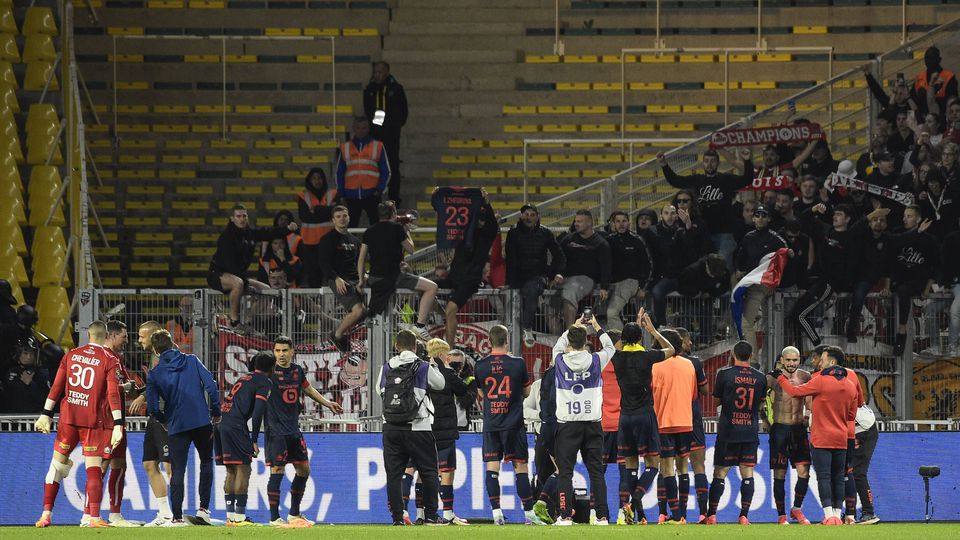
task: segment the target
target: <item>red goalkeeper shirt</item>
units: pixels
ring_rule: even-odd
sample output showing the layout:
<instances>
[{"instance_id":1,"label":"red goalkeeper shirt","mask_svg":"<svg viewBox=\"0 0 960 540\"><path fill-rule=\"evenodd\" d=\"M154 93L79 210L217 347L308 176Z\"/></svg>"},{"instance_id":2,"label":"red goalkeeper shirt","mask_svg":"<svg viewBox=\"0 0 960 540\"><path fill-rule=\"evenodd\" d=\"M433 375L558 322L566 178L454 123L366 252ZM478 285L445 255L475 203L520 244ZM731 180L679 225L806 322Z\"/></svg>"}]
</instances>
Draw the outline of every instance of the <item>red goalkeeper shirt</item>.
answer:
<instances>
[{"instance_id":1,"label":"red goalkeeper shirt","mask_svg":"<svg viewBox=\"0 0 960 540\"><path fill-rule=\"evenodd\" d=\"M107 349L100 345L92 343L69 351L61 362L53 385L47 399L56 402L63 398L60 411L60 422L79 427L90 427L111 428L114 423L113 411L120 411L122 406L119 385L121 370L117 358Z\"/></svg>"}]
</instances>

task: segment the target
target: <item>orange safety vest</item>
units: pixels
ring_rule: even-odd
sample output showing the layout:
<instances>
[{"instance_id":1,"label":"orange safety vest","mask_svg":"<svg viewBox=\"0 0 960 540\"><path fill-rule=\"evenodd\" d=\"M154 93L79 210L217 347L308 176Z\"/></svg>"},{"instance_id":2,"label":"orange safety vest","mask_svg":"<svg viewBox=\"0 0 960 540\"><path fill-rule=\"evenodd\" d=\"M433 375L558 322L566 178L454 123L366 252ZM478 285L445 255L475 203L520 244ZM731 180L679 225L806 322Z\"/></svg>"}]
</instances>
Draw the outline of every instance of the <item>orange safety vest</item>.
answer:
<instances>
[{"instance_id":1,"label":"orange safety vest","mask_svg":"<svg viewBox=\"0 0 960 540\"><path fill-rule=\"evenodd\" d=\"M341 156L345 163L344 188L348 190L369 190L377 188L380 182L380 170L379 163L383 150L382 142L376 140L372 140L361 150L350 142L344 143L341 149Z\"/></svg>"},{"instance_id":2,"label":"orange safety vest","mask_svg":"<svg viewBox=\"0 0 960 540\"><path fill-rule=\"evenodd\" d=\"M174 319L172 319L166 322L166 330L170 333L173 338L174 343L176 343L180 351L186 353L192 353L192 331L184 331L183 327Z\"/></svg>"},{"instance_id":3,"label":"orange safety vest","mask_svg":"<svg viewBox=\"0 0 960 540\"><path fill-rule=\"evenodd\" d=\"M302 223L300 229L300 239L304 245L317 245L325 234L327 234L334 227L321 224L307 223ZM329 189L324 195L322 201L317 199L314 193L306 189L298 195L305 203L312 213L319 206L330 206L336 198L337 194L336 189ZM296 255L293 244L291 247L291 254ZM288 235L288 243L291 241Z\"/></svg>"},{"instance_id":4,"label":"orange safety vest","mask_svg":"<svg viewBox=\"0 0 960 540\"><path fill-rule=\"evenodd\" d=\"M946 90L949 83L955 76L953 72L943 69L940 73L939 77L942 82L940 88L935 95L936 98L944 98L946 95ZM919 92L925 92L928 86L928 81L927 72L925 69L916 76L914 88Z\"/></svg>"}]
</instances>

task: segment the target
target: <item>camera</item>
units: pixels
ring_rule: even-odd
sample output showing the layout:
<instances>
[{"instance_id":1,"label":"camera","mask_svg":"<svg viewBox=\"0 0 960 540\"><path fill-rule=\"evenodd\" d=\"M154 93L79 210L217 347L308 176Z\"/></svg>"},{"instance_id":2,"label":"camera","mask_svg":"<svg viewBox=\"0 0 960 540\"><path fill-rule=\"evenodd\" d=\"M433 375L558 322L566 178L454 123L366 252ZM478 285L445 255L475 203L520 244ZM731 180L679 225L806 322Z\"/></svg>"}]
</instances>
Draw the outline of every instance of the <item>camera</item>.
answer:
<instances>
[{"instance_id":1,"label":"camera","mask_svg":"<svg viewBox=\"0 0 960 540\"><path fill-rule=\"evenodd\" d=\"M928 478L934 478L940 475L940 468L937 466L919 466L918 472L921 477Z\"/></svg>"},{"instance_id":2,"label":"camera","mask_svg":"<svg viewBox=\"0 0 960 540\"><path fill-rule=\"evenodd\" d=\"M402 213L398 213L397 218L397 222L402 225L415 224L419 218L419 213L415 210L407 210Z\"/></svg>"}]
</instances>

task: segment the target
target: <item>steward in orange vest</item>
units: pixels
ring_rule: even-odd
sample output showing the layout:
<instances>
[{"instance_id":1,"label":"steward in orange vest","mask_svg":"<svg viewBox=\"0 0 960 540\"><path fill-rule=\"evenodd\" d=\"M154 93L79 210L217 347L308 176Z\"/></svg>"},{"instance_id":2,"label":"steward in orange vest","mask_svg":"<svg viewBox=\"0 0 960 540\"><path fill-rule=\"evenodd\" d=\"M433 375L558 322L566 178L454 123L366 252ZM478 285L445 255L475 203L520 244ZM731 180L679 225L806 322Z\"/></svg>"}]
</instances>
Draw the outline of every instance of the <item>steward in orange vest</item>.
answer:
<instances>
[{"instance_id":1,"label":"steward in orange vest","mask_svg":"<svg viewBox=\"0 0 960 540\"><path fill-rule=\"evenodd\" d=\"M933 86L935 90L934 97L940 109L939 114L941 118L945 116L947 99L958 96L958 82L954 73L943 68L940 63L941 59L940 52L937 47L929 47L925 52L924 56L925 70L916 75L912 95L922 115L917 117L921 118L929 112L927 101L927 90L930 85L932 76L937 75L937 79Z\"/></svg>"},{"instance_id":2,"label":"steward in orange vest","mask_svg":"<svg viewBox=\"0 0 960 540\"><path fill-rule=\"evenodd\" d=\"M328 189L327 179L323 169L315 168L310 170L305 180L305 188L298 196L298 212L301 223L300 232L300 237L304 245L317 245L322 237L332 229L331 211L337 196L337 189ZM291 252L295 255L297 254L292 245Z\"/></svg>"},{"instance_id":3,"label":"steward in orange vest","mask_svg":"<svg viewBox=\"0 0 960 540\"><path fill-rule=\"evenodd\" d=\"M337 190L339 195L344 198L350 213L350 228L358 225L361 212L366 212L370 224L376 223L379 219L377 215L377 206L386 187L391 174L389 163L382 143L369 137L370 125L365 116L354 119L352 139L341 145L337 168Z\"/></svg>"}]
</instances>

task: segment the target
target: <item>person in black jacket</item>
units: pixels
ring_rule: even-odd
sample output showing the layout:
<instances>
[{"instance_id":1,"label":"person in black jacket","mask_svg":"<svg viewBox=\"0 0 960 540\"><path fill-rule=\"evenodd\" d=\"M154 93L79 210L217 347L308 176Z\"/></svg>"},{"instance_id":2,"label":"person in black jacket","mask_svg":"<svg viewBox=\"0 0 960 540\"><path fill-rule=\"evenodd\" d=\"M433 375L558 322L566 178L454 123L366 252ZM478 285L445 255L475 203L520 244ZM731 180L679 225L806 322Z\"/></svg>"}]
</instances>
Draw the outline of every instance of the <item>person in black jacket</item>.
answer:
<instances>
[{"instance_id":1,"label":"person in black jacket","mask_svg":"<svg viewBox=\"0 0 960 540\"><path fill-rule=\"evenodd\" d=\"M433 403L434 411L433 431L436 442L440 480L439 494L443 505L444 518L454 525L464 525L469 524L465 520L456 516L453 509L454 499L453 481L457 467L456 442L459 438L457 400L467 395L471 387L459 376L465 359L463 352L451 349L447 342L438 338L433 338L426 345L430 363L436 367L444 377L445 383L443 390L428 389L428 394ZM474 396L477 390L473 387Z\"/></svg>"},{"instance_id":2,"label":"person in black jacket","mask_svg":"<svg viewBox=\"0 0 960 540\"><path fill-rule=\"evenodd\" d=\"M594 230L594 221L591 212L587 210L577 210L574 223L574 231L566 235L559 243L566 257L567 276L562 280L561 297L563 302L562 313L565 326L569 327L576 319L579 302L591 294L595 286L599 286L599 296L601 303L607 299L611 280L611 257L609 245L603 237Z\"/></svg>"},{"instance_id":3,"label":"person in black jacket","mask_svg":"<svg viewBox=\"0 0 960 540\"><path fill-rule=\"evenodd\" d=\"M687 230L678 220L676 207L667 204L661 210L660 219L655 228L656 234L656 240L653 252L657 282L651 287L654 309L654 321L657 326L666 325L666 314L667 296L677 290L679 276L685 265L687 258L686 252L692 251L685 235Z\"/></svg>"},{"instance_id":4,"label":"person in black jacket","mask_svg":"<svg viewBox=\"0 0 960 540\"><path fill-rule=\"evenodd\" d=\"M778 234L770 230L769 224L771 220L770 212L764 205L759 205L755 208L753 221L755 226L754 230L747 233L741 242L736 255L736 272L733 277L733 283L738 282L743 276L756 268L764 256L787 246L786 241ZM767 297L773 293L773 289L761 284L750 286L745 295L742 326L745 340L757 349L755 322L759 316L761 308Z\"/></svg>"},{"instance_id":5,"label":"person in black jacket","mask_svg":"<svg viewBox=\"0 0 960 540\"><path fill-rule=\"evenodd\" d=\"M718 173L719 155L715 150L707 150L703 156L704 173L681 177L672 170L662 152L657 155L657 160L662 169L666 181L673 187L692 190L698 195L698 201L712 239L714 247L726 260L729 268L733 269L733 255L736 250L733 225L735 221L735 215L732 204L738 190L750 184L753 180L753 165L749 148L741 148L738 155L743 161L743 174Z\"/></svg>"},{"instance_id":6,"label":"person in black jacket","mask_svg":"<svg viewBox=\"0 0 960 540\"><path fill-rule=\"evenodd\" d=\"M686 267L679 275L677 292L684 296L702 298L695 301L689 314L688 320L698 319L699 333L701 337L709 337L713 335L713 326L712 309L713 299L717 298L730 290L730 274L726 267L726 262L720 254L712 253L704 256Z\"/></svg>"},{"instance_id":7,"label":"person in black jacket","mask_svg":"<svg viewBox=\"0 0 960 540\"><path fill-rule=\"evenodd\" d=\"M505 245L506 279L508 287L520 290L521 306L521 315L520 319L524 342L528 347L533 345L535 337L533 333L535 318L540 297L548 284L555 286L562 282L566 263L566 257L553 234L539 223L540 219L537 207L531 204L521 206L519 222L507 233Z\"/></svg>"},{"instance_id":8,"label":"person in black jacket","mask_svg":"<svg viewBox=\"0 0 960 540\"><path fill-rule=\"evenodd\" d=\"M896 158L887 151L874 156L877 166L863 181L871 184L903 193L910 193L912 189L912 177L899 174ZM879 206L890 209L891 213L888 217L889 223L898 225L903 221L904 205L888 198L877 195L869 195L868 198L873 199L874 207Z\"/></svg>"},{"instance_id":9,"label":"person in black jacket","mask_svg":"<svg viewBox=\"0 0 960 540\"><path fill-rule=\"evenodd\" d=\"M902 217L905 232L901 234L891 235L892 252L891 267L891 290L897 297L898 303L897 316L897 331L894 346L894 356L900 357L904 352L906 340L906 326L912 313L912 301L916 296L925 299L929 296L939 262L940 254L936 239L927 232L932 223L930 220L922 221L921 209L914 204L906 208Z\"/></svg>"},{"instance_id":10,"label":"person in black jacket","mask_svg":"<svg viewBox=\"0 0 960 540\"><path fill-rule=\"evenodd\" d=\"M445 308L446 325L445 330L445 338L448 343L455 343L458 323L457 314L478 290L483 279L484 268L489 261L492 244L499 233L499 221L485 194L484 202L479 211L471 242L465 241L459 243L455 249L447 278L437 281L438 288L452 289Z\"/></svg>"},{"instance_id":11,"label":"person in black jacket","mask_svg":"<svg viewBox=\"0 0 960 540\"><path fill-rule=\"evenodd\" d=\"M623 308L635 297L641 301L645 298L646 288L650 285L653 268L653 258L645 241L639 236L629 230L629 217L624 211L616 211L611 215L610 222L612 229L606 238L610 248L612 266L611 273L611 289L606 308L607 327L611 330L621 330L623 326L621 315Z\"/></svg>"},{"instance_id":12,"label":"person in black jacket","mask_svg":"<svg viewBox=\"0 0 960 540\"><path fill-rule=\"evenodd\" d=\"M39 351L36 341L32 337L21 341L20 345L14 349L18 359L17 364L7 372L0 382L0 411L8 413L38 413L43 411L46 397L50 389L50 379L49 374L39 363Z\"/></svg>"},{"instance_id":13,"label":"person in black jacket","mask_svg":"<svg viewBox=\"0 0 960 540\"><path fill-rule=\"evenodd\" d=\"M846 338L849 343L857 343L860 333L860 323L863 308L867 294L882 280L882 290L889 290L889 270L891 254L891 247L890 236L886 231L888 226L887 217L890 212L887 208L879 208L866 215L869 228L858 230L860 252L855 255L860 269L856 276L846 327Z\"/></svg>"},{"instance_id":14,"label":"person in black jacket","mask_svg":"<svg viewBox=\"0 0 960 540\"><path fill-rule=\"evenodd\" d=\"M349 332L356 323L364 318L366 311L362 292L358 289L359 275L357 271L357 259L361 241L348 231L349 211L347 207L338 205L333 208L332 217L334 228L322 238L319 245L320 265L323 275L328 277L327 285L333 292L346 313L338 326L329 336L340 352L350 352Z\"/></svg>"},{"instance_id":15,"label":"person in black jacket","mask_svg":"<svg viewBox=\"0 0 960 540\"><path fill-rule=\"evenodd\" d=\"M5 279L0 279L0 373L16 363L16 347L22 332L17 322L17 312L14 308L18 300L14 297L10 283Z\"/></svg>"},{"instance_id":16,"label":"person in black jacket","mask_svg":"<svg viewBox=\"0 0 960 540\"><path fill-rule=\"evenodd\" d=\"M235 205L231 211L230 222L218 238L216 250L209 266L207 281L209 287L229 295L229 317L231 326L236 326L239 320L240 297L250 288L260 290L270 288L267 284L254 280L247 279L245 275L257 243L285 237L288 232L298 230L297 223L290 223L284 228L250 228L247 210L243 205Z\"/></svg>"},{"instance_id":17,"label":"person in black jacket","mask_svg":"<svg viewBox=\"0 0 960 540\"><path fill-rule=\"evenodd\" d=\"M950 315L949 330L949 350L952 355L960 354L960 231L954 231L946 236L942 244L940 281L941 285L951 291L953 296L949 311Z\"/></svg>"},{"instance_id":18,"label":"person in black jacket","mask_svg":"<svg viewBox=\"0 0 960 540\"><path fill-rule=\"evenodd\" d=\"M371 122L371 136L383 143L387 156L391 173L388 190L388 197L398 205L400 204L400 185L401 179L399 150L401 131L408 118L408 104L403 87L390 73L390 65L386 62L380 61L373 64L372 76L363 93L364 114Z\"/></svg>"}]
</instances>

